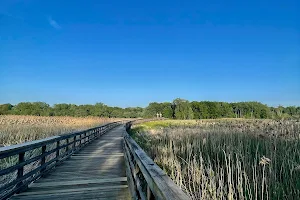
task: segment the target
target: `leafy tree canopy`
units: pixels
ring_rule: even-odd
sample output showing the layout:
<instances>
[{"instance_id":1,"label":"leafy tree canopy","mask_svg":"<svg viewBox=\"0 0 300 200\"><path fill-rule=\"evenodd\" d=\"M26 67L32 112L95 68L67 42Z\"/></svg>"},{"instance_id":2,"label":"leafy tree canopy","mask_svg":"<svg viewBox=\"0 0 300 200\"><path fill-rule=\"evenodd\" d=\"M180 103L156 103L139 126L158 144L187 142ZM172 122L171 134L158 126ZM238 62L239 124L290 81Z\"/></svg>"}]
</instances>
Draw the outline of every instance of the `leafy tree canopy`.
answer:
<instances>
[{"instance_id":1,"label":"leafy tree canopy","mask_svg":"<svg viewBox=\"0 0 300 200\"><path fill-rule=\"evenodd\" d=\"M178 98L171 102L163 102L165 103L151 102L146 108L136 107L123 108L117 107L113 107L106 105L103 103L97 103L94 105L79 105L62 103L53 105L52 108L49 104L42 102L22 102L16 105L9 104L9 103L0 105L0 115L5 115L9 114L18 115L54 116L93 116L115 118L141 118L139 117L148 118L157 117L157 113L166 118L181 119L203 119L226 118L271 118L275 119L288 118L300 118L300 107L292 106L285 107L281 106L275 107L269 107L259 102L240 102L234 103L203 101L200 102L196 101L190 102L187 100Z\"/></svg>"}]
</instances>

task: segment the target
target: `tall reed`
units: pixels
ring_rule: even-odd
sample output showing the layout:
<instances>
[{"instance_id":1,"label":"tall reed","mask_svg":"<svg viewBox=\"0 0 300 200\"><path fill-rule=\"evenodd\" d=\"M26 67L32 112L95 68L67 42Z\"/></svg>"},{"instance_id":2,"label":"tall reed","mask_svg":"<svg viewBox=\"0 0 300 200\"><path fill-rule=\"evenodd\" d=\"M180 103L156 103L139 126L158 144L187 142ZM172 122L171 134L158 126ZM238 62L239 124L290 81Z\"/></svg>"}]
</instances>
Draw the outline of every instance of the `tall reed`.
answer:
<instances>
[{"instance_id":1,"label":"tall reed","mask_svg":"<svg viewBox=\"0 0 300 200\"><path fill-rule=\"evenodd\" d=\"M176 121L152 122L134 126L131 134L153 159L158 165L162 167L175 182L194 199L260 199L264 200L269 199L300 199L300 142L299 138L300 130L300 124L296 121L248 120L205 120L201 121Z\"/></svg>"}]
</instances>

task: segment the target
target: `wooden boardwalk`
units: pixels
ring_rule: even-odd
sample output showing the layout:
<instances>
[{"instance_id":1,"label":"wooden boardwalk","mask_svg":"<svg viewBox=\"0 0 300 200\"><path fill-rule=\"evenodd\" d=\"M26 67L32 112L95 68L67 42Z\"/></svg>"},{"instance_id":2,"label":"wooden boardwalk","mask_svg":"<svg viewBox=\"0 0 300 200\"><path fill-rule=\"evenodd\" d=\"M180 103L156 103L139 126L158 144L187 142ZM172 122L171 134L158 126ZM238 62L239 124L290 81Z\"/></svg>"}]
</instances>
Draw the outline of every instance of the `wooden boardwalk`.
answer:
<instances>
[{"instance_id":1,"label":"wooden boardwalk","mask_svg":"<svg viewBox=\"0 0 300 200\"><path fill-rule=\"evenodd\" d=\"M11 199L15 200L20 199L28 200L47 199L63 199L61 200L73 199L131 199L130 193L128 188L127 179L125 172L125 165L123 149L123 133L125 130L123 126L118 126L91 143L65 161L44 177L39 179L29 186L28 190L22 193L13 196Z\"/></svg>"}]
</instances>

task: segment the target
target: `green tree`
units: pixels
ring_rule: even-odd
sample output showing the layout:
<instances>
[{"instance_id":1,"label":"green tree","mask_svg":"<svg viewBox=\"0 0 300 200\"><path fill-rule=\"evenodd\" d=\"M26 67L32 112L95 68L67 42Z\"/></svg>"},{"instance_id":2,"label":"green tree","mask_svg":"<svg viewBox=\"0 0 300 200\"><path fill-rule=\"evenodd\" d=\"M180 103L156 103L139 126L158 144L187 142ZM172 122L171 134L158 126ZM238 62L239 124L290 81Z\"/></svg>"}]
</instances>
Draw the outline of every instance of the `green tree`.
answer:
<instances>
[{"instance_id":1,"label":"green tree","mask_svg":"<svg viewBox=\"0 0 300 200\"><path fill-rule=\"evenodd\" d=\"M96 103L95 106L91 107L90 114L94 116L104 117L108 117L109 113L108 115L108 106L102 103Z\"/></svg>"},{"instance_id":2,"label":"green tree","mask_svg":"<svg viewBox=\"0 0 300 200\"><path fill-rule=\"evenodd\" d=\"M161 112L163 117L166 118L171 118L169 119L173 118L173 116L174 112L173 114L172 104L168 102L163 103L161 104L162 106L162 110Z\"/></svg>"},{"instance_id":3,"label":"green tree","mask_svg":"<svg viewBox=\"0 0 300 200\"><path fill-rule=\"evenodd\" d=\"M141 117L148 118L156 117L156 113L162 113L163 117L167 118L182 119L201 119L233 117L240 118L273 118L277 119L286 118L300 118L300 107L292 106L285 107L281 106L275 107L269 107L259 102L242 102L232 103L220 102L202 101L200 102L194 101L190 103L186 100L178 98L173 101L173 103L166 102L162 103L152 102L146 108L134 107L129 108L111 107L101 103L97 103L94 105L80 105L60 103L62 104L56 104L52 107L43 102L22 102L14 106L10 104L4 104L0 105L0 115L10 114L23 115L52 116L96 116L100 117L133 118Z\"/></svg>"},{"instance_id":4,"label":"green tree","mask_svg":"<svg viewBox=\"0 0 300 200\"><path fill-rule=\"evenodd\" d=\"M234 117L233 109L232 108L229 103L224 102L220 102L219 105L220 115L219 117L225 118L229 118Z\"/></svg>"},{"instance_id":5,"label":"green tree","mask_svg":"<svg viewBox=\"0 0 300 200\"><path fill-rule=\"evenodd\" d=\"M126 108L124 109L124 113L123 117L128 118L139 118L143 116L143 108L137 107L128 107L130 108Z\"/></svg>"},{"instance_id":6,"label":"green tree","mask_svg":"<svg viewBox=\"0 0 300 200\"><path fill-rule=\"evenodd\" d=\"M70 104L63 103L61 104L55 104L53 107L53 111L55 116L74 116L74 110L71 109L72 105Z\"/></svg>"},{"instance_id":7,"label":"green tree","mask_svg":"<svg viewBox=\"0 0 300 200\"><path fill-rule=\"evenodd\" d=\"M49 116L51 111L51 107L47 104L43 102L32 102L34 103L26 102L22 102L13 107L13 111L12 109L13 114L22 115L28 115L45 116Z\"/></svg>"},{"instance_id":8,"label":"green tree","mask_svg":"<svg viewBox=\"0 0 300 200\"><path fill-rule=\"evenodd\" d=\"M168 102L162 103L152 102L145 108L144 115L145 118L151 118L156 117L157 113L162 113L162 116L166 118L171 118L173 117L173 113L172 104Z\"/></svg>"},{"instance_id":9,"label":"green tree","mask_svg":"<svg viewBox=\"0 0 300 200\"><path fill-rule=\"evenodd\" d=\"M112 107L111 117L114 118L120 117L119 118L123 117L123 109L118 107Z\"/></svg>"},{"instance_id":10,"label":"green tree","mask_svg":"<svg viewBox=\"0 0 300 200\"><path fill-rule=\"evenodd\" d=\"M193 119L194 115L193 111L189 103L189 101L182 99L178 98L174 100L173 103L175 110L175 115L176 119L185 119L183 120L189 119Z\"/></svg>"},{"instance_id":11,"label":"green tree","mask_svg":"<svg viewBox=\"0 0 300 200\"><path fill-rule=\"evenodd\" d=\"M13 107L14 106L8 103L6 104L1 104L0 107L0 115L4 115L11 114L11 111Z\"/></svg>"},{"instance_id":12,"label":"green tree","mask_svg":"<svg viewBox=\"0 0 300 200\"><path fill-rule=\"evenodd\" d=\"M161 104L156 102L153 102L151 103L145 108L144 117L149 118L157 117L156 116L156 114L162 112L162 109Z\"/></svg>"}]
</instances>

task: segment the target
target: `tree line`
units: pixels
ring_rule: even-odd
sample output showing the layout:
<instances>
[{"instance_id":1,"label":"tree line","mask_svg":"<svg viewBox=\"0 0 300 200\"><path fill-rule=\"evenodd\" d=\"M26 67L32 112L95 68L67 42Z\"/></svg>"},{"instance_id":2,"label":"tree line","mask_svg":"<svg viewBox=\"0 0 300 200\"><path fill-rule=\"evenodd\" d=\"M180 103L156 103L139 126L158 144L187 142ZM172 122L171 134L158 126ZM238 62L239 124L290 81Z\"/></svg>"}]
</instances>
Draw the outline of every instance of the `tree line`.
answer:
<instances>
[{"instance_id":1,"label":"tree line","mask_svg":"<svg viewBox=\"0 0 300 200\"><path fill-rule=\"evenodd\" d=\"M71 116L80 117L93 116L115 118L149 118L156 117L157 113L161 113L163 117L174 119L204 119L227 118L259 118L263 119L268 118L276 119L287 118L299 118L300 114L300 107L292 106L285 107L281 106L275 107L270 107L259 102L245 102L231 103L223 102L201 101L200 102L196 101L188 102L190 101L178 98L171 102L166 102L162 103L154 102L150 103L146 108L136 107L130 107L126 108L114 107L109 106L102 103L97 103L93 105L79 105L62 103L51 106L49 104L42 102L22 102L16 105L9 104L4 104L0 105L0 115L5 115L9 114L16 115L54 116Z\"/></svg>"}]
</instances>

